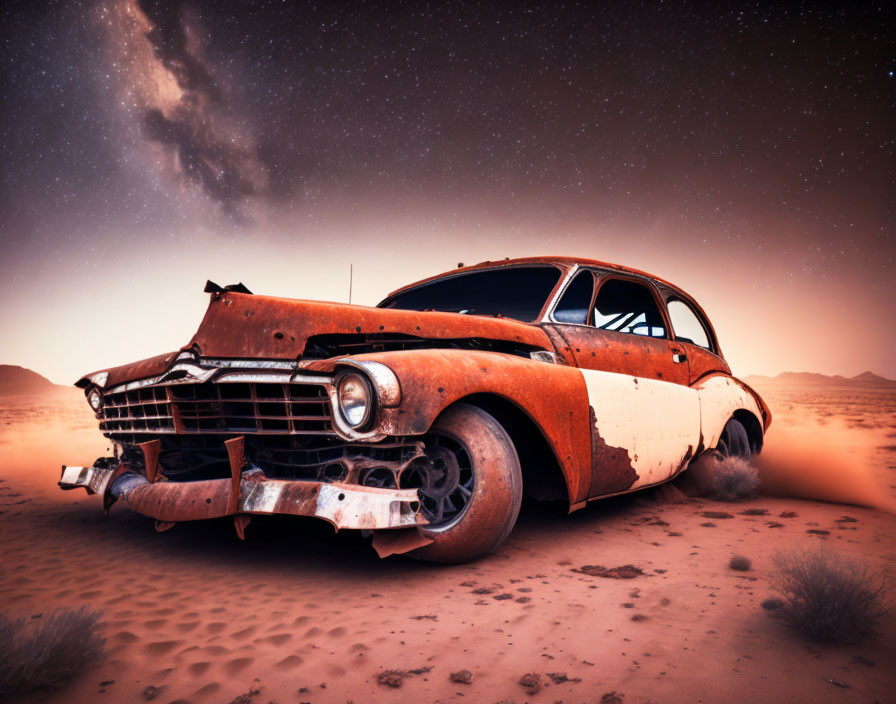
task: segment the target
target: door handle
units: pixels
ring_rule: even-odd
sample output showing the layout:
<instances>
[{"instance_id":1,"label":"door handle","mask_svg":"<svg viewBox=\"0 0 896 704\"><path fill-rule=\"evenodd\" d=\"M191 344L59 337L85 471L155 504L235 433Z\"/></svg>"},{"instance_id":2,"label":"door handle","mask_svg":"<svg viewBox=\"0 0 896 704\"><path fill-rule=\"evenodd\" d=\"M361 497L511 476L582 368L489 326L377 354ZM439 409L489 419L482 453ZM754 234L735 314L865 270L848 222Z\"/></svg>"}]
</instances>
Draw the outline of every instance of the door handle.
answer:
<instances>
[{"instance_id":1,"label":"door handle","mask_svg":"<svg viewBox=\"0 0 896 704\"><path fill-rule=\"evenodd\" d=\"M678 364L683 363L687 361L687 355L683 353L674 353L672 357L673 358L673 362Z\"/></svg>"}]
</instances>

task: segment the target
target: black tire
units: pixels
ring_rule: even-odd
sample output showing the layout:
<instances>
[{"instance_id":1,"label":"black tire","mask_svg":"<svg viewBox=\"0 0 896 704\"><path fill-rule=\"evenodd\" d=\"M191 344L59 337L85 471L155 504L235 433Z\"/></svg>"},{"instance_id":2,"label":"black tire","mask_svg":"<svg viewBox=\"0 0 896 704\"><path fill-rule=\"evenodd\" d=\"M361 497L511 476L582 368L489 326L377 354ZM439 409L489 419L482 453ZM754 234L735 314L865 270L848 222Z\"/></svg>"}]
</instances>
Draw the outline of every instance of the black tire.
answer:
<instances>
[{"instance_id":1,"label":"black tire","mask_svg":"<svg viewBox=\"0 0 896 704\"><path fill-rule=\"evenodd\" d=\"M472 475L472 493L461 513L444 523L418 528L419 533L434 542L409 553L412 557L433 562L456 563L477 559L495 550L510 534L518 517L523 493L521 469L516 450L508 434L495 418L477 407L461 403L451 407L441 414L431 428L431 436L446 439L460 448L458 452L468 460Z\"/></svg>"},{"instance_id":2,"label":"black tire","mask_svg":"<svg viewBox=\"0 0 896 704\"><path fill-rule=\"evenodd\" d=\"M748 435L745 428L738 420L731 418L726 424L719 441L717 449L720 454L724 457L738 457L748 461L752 458L752 450Z\"/></svg>"}]
</instances>

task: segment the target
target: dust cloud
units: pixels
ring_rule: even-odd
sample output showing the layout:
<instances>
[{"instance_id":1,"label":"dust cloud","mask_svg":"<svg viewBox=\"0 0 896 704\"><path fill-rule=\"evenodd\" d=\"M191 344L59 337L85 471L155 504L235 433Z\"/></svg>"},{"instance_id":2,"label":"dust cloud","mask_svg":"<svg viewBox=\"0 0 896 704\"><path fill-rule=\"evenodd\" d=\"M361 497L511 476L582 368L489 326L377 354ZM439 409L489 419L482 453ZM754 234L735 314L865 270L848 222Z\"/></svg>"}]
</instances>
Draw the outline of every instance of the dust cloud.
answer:
<instances>
[{"instance_id":1,"label":"dust cloud","mask_svg":"<svg viewBox=\"0 0 896 704\"><path fill-rule=\"evenodd\" d=\"M896 514L896 501L882 479L875 474L871 457L874 447L870 442L863 443L863 435L838 423L831 423L821 426L770 428L764 449L753 461L760 474L762 494L809 499L879 508Z\"/></svg>"}]
</instances>

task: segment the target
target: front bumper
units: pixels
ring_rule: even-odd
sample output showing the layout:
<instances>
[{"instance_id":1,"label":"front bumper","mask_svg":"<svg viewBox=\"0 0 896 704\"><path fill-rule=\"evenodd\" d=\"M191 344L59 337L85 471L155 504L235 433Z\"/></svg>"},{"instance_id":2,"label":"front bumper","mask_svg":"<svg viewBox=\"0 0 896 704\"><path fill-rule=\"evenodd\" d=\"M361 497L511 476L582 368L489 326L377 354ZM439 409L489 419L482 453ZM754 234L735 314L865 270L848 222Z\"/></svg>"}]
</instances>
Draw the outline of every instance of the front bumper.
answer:
<instances>
[{"instance_id":1,"label":"front bumper","mask_svg":"<svg viewBox=\"0 0 896 704\"><path fill-rule=\"evenodd\" d=\"M372 530L409 527L428 524L428 520L421 513L417 489L386 489L334 482L301 481L269 479L258 469L242 473L238 480L220 479L187 482L165 481L148 481L145 476L132 471L124 465L106 467L96 466L90 467L63 467L59 487L67 490L82 487L90 494L102 495L107 507L119 499L135 511L165 524L227 516L278 514L317 517L332 523L337 530L343 528Z\"/></svg>"}]
</instances>

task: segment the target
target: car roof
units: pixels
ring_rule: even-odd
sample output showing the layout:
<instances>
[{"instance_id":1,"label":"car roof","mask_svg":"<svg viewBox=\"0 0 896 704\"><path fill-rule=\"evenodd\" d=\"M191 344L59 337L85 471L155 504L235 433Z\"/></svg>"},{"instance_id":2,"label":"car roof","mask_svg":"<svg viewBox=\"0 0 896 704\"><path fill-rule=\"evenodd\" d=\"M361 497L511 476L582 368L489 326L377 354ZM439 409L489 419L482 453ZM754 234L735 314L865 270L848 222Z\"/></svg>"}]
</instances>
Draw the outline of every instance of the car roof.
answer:
<instances>
[{"instance_id":1,"label":"car roof","mask_svg":"<svg viewBox=\"0 0 896 704\"><path fill-rule=\"evenodd\" d=\"M559 267L567 272L575 265L599 268L645 278L667 288L689 302L698 312L709 328L708 332L711 338L716 354L724 359L714 327L704 309L692 296L676 285L652 274L634 268L593 259L563 256L540 256L480 262L474 265L464 266L409 284L394 291L385 298L384 302L403 292L439 279L471 271L508 266L531 265L551 265ZM545 304L546 308L550 303L550 299ZM558 282L558 287L563 282Z\"/></svg>"},{"instance_id":2,"label":"car roof","mask_svg":"<svg viewBox=\"0 0 896 704\"><path fill-rule=\"evenodd\" d=\"M540 256L521 258L483 261L474 265L464 266L435 275L404 286L388 294L386 300L405 291L431 282L444 277L477 270L507 266L516 266L528 264L536 264L558 265L567 270L574 265L597 267L648 278L683 294L688 298L692 298L677 286L654 275L634 268L597 260L565 256Z\"/></svg>"}]
</instances>

